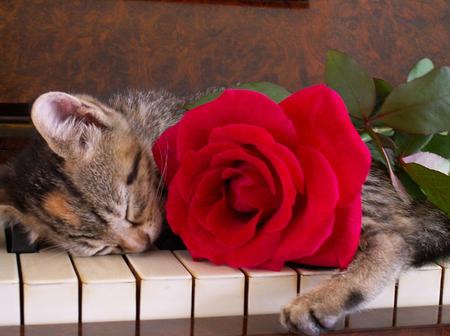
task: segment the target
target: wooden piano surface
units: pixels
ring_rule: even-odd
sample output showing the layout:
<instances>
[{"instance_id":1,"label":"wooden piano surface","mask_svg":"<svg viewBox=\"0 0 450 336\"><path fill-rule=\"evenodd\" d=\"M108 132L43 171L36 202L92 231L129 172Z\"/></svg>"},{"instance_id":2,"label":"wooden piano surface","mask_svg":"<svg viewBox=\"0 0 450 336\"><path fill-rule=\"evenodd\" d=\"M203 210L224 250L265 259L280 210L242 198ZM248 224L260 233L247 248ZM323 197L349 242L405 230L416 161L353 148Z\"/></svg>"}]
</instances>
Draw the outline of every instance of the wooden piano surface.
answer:
<instances>
[{"instance_id":1,"label":"wooden piano surface","mask_svg":"<svg viewBox=\"0 0 450 336\"><path fill-rule=\"evenodd\" d=\"M437 64L450 64L450 3L446 0L422 1L397 0L385 1L355 0L343 1L325 0L295 1L219 0L97 1L5 0L0 3L0 164L16 154L29 140L29 128L18 125L28 123L29 104L41 93L50 90L90 93L102 97L126 89L166 88L179 94L189 94L213 85L226 85L242 82L265 80L277 82L292 90L322 81L325 52L332 47L352 55L375 76L385 78L394 84L401 82L413 64L422 57L428 56ZM93 323L33 326L0 327L0 336L31 335L274 335L282 334L275 315L261 317L228 317L153 321ZM450 335L450 326L437 325L425 327L403 327L363 331L343 330L334 334L363 335ZM409 316L426 316L431 308L405 308L404 313ZM450 316L449 307L441 307L440 316Z\"/></svg>"},{"instance_id":2,"label":"wooden piano surface","mask_svg":"<svg viewBox=\"0 0 450 336\"><path fill-rule=\"evenodd\" d=\"M0 336L48 336L52 335L63 336L175 336L280 336L289 335L276 324L277 316L271 315L258 318L259 329L253 332L244 326L253 322L252 318L225 317L200 319L192 321L184 319L177 320L143 321L137 323L131 322L117 322L61 325L28 326L14 327L1 327ZM354 330L336 331L328 333L327 335L340 336L450 336L450 326L425 326L423 327L407 327L395 329Z\"/></svg>"}]
</instances>

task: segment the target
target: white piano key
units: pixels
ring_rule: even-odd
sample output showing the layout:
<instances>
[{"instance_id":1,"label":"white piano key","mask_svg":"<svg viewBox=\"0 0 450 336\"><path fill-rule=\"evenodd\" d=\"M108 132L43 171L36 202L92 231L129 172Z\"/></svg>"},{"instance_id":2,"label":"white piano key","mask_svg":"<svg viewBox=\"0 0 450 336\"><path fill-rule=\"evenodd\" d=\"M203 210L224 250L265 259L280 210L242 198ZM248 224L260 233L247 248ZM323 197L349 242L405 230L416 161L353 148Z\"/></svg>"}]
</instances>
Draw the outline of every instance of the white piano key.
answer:
<instances>
[{"instance_id":1,"label":"white piano key","mask_svg":"<svg viewBox=\"0 0 450 336\"><path fill-rule=\"evenodd\" d=\"M247 311L248 315L280 313L282 307L296 297L297 293L297 285L298 277L297 272L290 268L284 267L281 271L277 272L263 270L243 269L243 271L246 275L248 284L247 295Z\"/></svg>"},{"instance_id":2,"label":"white piano key","mask_svg":"<svg viewBox=\"0 0 450 336\"><path fill-rule=\"evenodd\" d=\"M349 316L349 328L374 328L391 327L393 323L393 316L395 300L395 288L396 284L394 280L392 283L385 287L381 293L373 300L370 301L364 308L364 310L353 314Z\"/></svg>"},{"instance_id":3,"label":"white piano key","mask_svg":"<svg viewBox=\"0 0 450 336\"><path fill-rule=\"evenodd\" d=\"M20 325L20 295L19 276L16 255L14 254L9 254L6 249L5 235L3 227L0 225L0 302L0 326L11 325Z\"/></svg>"},{"instance_id":4,"label":"white piano key","mask_svg":"<svg viewBox=\"0 0 450 336\"><path fill-rule=\"evenodd\" d=\"M127 258L140 280L140 320L148 319L189 318L191 315L192 276L172 253L171 251L159 251L155 250L147 253L127 255Z\"/></svg>"},{"instance_id":5,"label":"white piano key","mask_svg":"<svg viewBox=\"0 0 450 336\"><path fill-rule=\"evenodd\" d=\"M340 274L340 271L337 269L314 269L316 270L301 268L295 268L299 275L299 294L301 295L308 292L313 289L317 287L325 281L331 278L333 275ZM345 328L345 317L343 317L337 321L333 329L338 330Z\"/></svg>"},{"instance_id":6,"label":"white piano key","mask_svg":"<svg viewBox=\"0 0 450 336\"><path fill-rule=\"evenodd\" d=\"M194 317L201 317L226 316L243 315L244 311L245 281L244 275L241 271L224 266L218 266L206 261L197 262L192 259L187 251L174 251L175 254L194 277Z\"/></svg>"},{"instance_id":7,"label":"white piano key","mask_svg":"<svg viewBox=\"0 0 450 336\"><path fill-rule=\"evenodd\" d=\"M443 276L444 278L442 290L442 304L445 305L450 305L450 260L445 261L439 262L439 264L443 269Z\"/></svg>"},{"instance_id":8,"label":"white piano key","mask_svg":"<svg viewBox=\"0 0 450 336\"><path fill-rule=\"evenodd\" d=\"M408 307L433 306L437 309L428 309L427 313L413 318L408 309L400 309L397 311L396 326L402 326L417 325L436 324L438 317L438 308L440 297L441 280L442 272L442 268L436 264L430 263L420 268L408 270L401 274L398 282L397 303L397 308Z\"/></svg>"},{"instance_id":9,"label":"white piano key","mask_svg":"<svg viewBox=\"0 0 450 336\"><path fill-rule=\"evenodd\" d=\"M303 294L317 287L325 281L329 279L334 275L340 273L338 269L315 269L295 268L299 274L300 278L300 282L299 293Z\"/></svg>"},{"instance_id":10,"label":"white piano key","mask_svg":"<svg viewBox=\"0 0 450 336\"><path fill-rule=\"evenodd\" d=\"M108 256L84 257L73 257L74 263L82 284L81 296L82 300L81 307L81 322L119 321L124 320L135 320L136 316L136 279L122 257L118 255L110 255Z\"/></svg>"},{"instance_id":11,"label":"white piano key","mask_svg":"<svg viewBox=\"0 0 450 336\"><path fill-rule=\"evenodd\" d=\"M78 323L78 280L69 257L67 254L61 251L48 251L39 253L23 254L20 255L20 261L22 274L23 288L24 322L26 325L37 324Z\"/></svg>"}]
</instances>

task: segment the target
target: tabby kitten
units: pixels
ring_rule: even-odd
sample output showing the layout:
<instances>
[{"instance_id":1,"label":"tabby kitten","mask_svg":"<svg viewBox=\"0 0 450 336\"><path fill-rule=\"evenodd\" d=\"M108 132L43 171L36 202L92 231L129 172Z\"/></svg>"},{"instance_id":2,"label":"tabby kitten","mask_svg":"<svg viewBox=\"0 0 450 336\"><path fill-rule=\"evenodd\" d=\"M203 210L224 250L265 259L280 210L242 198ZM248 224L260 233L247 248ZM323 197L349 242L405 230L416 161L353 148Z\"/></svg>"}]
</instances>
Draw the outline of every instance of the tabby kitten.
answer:
<instances>
[{"instance_id":1,"label":"tabby kitten","mask_svg":"<svg viewBox=\"0 0 450 336\"><path fill-rule=\"evenodd\" d=\"M97 255L125 252L139 252L148 249L158 236L162 225L163 186L150 151L152 142L168 127L178 121L182 114L183 101L166 92L130 93L124 96L115 96L106 105L89 96L50 92L39 97L32 107L32 120L40 135L32 145L9 166L0 169L0 223L8 224L21 223L28 233L31 241L46 241L63 248L76 255ZM295 299L282 310L281 321L290 331L301 331L313 335L330 329L342 315L362 308L406 268L450 256L450 222L446 215L426 202L401 201L392 189L388 179L379 167L374 166L363 189L363 227L360 248L355 258L345 273L332 278L318 288Z\"/></svg>"}]
</instances>

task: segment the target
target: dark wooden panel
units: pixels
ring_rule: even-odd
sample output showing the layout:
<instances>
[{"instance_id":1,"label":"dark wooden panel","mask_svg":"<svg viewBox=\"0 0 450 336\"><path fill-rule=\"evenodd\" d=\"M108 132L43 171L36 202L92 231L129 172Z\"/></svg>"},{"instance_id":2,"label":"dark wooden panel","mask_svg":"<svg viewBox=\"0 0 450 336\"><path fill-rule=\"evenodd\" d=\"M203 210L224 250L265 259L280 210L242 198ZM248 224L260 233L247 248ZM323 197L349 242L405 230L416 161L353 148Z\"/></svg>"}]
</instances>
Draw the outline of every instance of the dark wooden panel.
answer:
<instances>
[{"instance_id":1,"label":"dark wooden panel","mask_svg":"<svg viewBox=\"0 0 450 336\"><path fill-rule=\"evenodd\" d=\"M114 322L61 325L9 327L0 327L0 336L39 336L50 335L73 336L104 336L145 336L149 335L160 336L236 336L240 335L253 336L276 336L289 335L277 324L278 316L274 315L266 315L254 317L225 317L196 319L192 321L187 319L132 322ZM450 336L450 326L435 326L390 328L359 331L349 330L331 332L330 335L369 336ZM244 327L256 317L259 327L257 331L248 330Z\"/></svg>"},{"instance_id":2,"label":"dark wooden panel","mask_svg":"<svg viewBox=\"0 0 450 336\"><path fill-rule=\"evenodd\" d=\"M429 56L439 64L450 63L450 2L446 0L421 1L399 0L382 1L364 0L309 0L309 6L284 5L274 6L246 6L250 1L100 1L4 0L0 2L0 102L28 102L44 91L55 90L92 93L101 96L130 88L148 89L164 87L179 93L193 92L212 85L261 80L272 80L292 89L321 81L326 49L336 48L350 53L373 73L396 83L403 79L408 69L422 56Z\"/></svg>"}]
</instances>

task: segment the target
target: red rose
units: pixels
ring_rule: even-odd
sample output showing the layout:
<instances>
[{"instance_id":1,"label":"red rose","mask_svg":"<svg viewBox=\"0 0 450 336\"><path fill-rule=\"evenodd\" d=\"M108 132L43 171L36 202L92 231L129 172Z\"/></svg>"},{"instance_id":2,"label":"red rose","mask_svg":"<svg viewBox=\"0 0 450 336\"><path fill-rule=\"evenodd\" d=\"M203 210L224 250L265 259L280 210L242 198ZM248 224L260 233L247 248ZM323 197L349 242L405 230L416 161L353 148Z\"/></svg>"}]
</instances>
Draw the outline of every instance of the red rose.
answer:
<instances>
[{"instance_id":1,"label":"red rose","mask_svg":"<svg viewBox=\"0 0 450 336\"><path fill-rule=\"evenodd\" d=\"M161 135L153 147L154 158L168 185L167 218L172 230L181 236L193 258L206 258L217 264L227 264L234 267L257 267L278 270L288 261L321 266L347 267L355 252L359 241L361 221L361 188L370 168L370 156L368 150L352 125L343 101L336 92L323 85L318 85L301 90L278 104L260 93L246 90L227 90L217 99L186 112L181 121Z\"/></svg>"}]
</instances>

